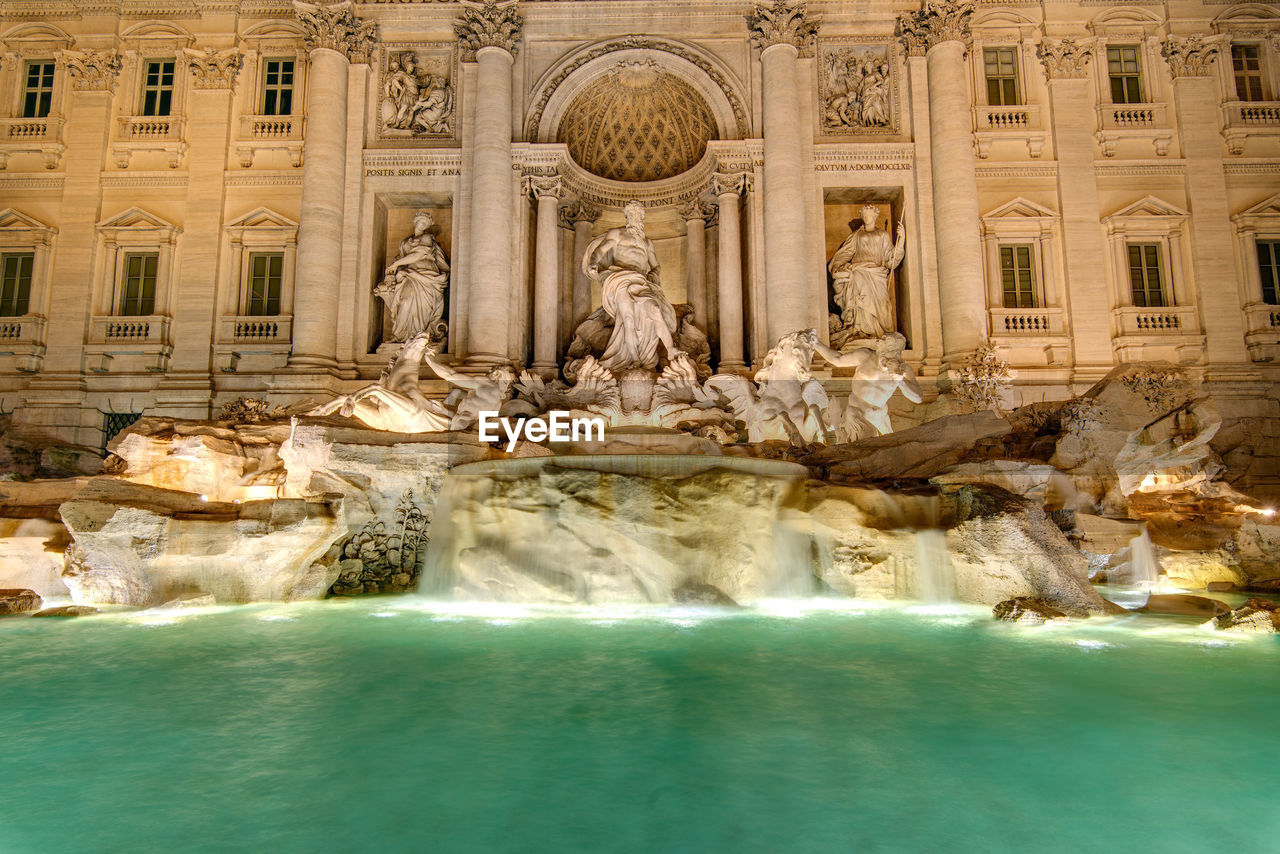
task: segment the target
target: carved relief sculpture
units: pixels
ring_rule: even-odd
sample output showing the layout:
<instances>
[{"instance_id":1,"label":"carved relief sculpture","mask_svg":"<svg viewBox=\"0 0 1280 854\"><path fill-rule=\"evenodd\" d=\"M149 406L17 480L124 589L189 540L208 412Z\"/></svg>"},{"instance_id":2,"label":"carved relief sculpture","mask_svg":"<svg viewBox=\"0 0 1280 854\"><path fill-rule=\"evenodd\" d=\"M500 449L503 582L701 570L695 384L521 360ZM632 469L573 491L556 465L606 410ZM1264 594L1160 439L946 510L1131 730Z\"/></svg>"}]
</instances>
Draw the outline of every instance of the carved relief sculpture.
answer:
<instances>
[{"instance_id":1,"label":"carved relief sculpture","mask_svg":"<svg viewBox=\"0 0 1280 854\"><path fill-rule=\"evenodd\" d=\"M889 284L890 275L903 259L905 246L905 227L899 223L895 240L890 238L886 230L877 226L879 209L868 205L861 209L862 225L844 241L830 260L828 269L832 277L835 301L842 311L838 319L833 318L833 343L838 336L842 342L858 339L878 339L895 330L895 324Z\"/></svg>"},{"instance_id":2,"label":"carved relief sculpture","mask_svg":"<svg viewBox=\"0 0 1280 854\"><path fill-rule=\"evenodd\" d=\"M888 127L890 123L890 70L888 50L884 47L838 47L823 51L822 110L823 128L828 131L845 132Z\"/></svg>"},{"instance_id":3,"label":"carved relief sculpture","mask_svg":"<svg viewBox=\"0 0 1280 854\"><path fill-rule=\"evenodd\" d=\"M465 61L475 61L476 50L489 46L500 47L515 56L524 19L518 14L514 0L484 0L479 3L468 3L463 6L461 19L455 23L455 31L458 37Z\"/></svg>"},{"instance_id":4,"label":"carved relief sculpture","mask_svg":"<svg viewBox=\"0 0 1280 854\"><path fill-rule=\"evenodd\" d=\"M445 291L449 280L449 259L435 237L438 230L430 213L424 210L414 216L414 233L400 242L398 257L386 269L383 281L373 291L387 305L391 318L391 341L405 342L425 332L433 331L443 316Z\"/></svg>"},{"instance_id":5,"label":"carved relief sculpture","mask_svg":"<svg viewBox=\"0 0 1280 854\"><path fill-rule=\"evenodd\" d=\"M384 131L407 131L411 136L445 135L450 134L454 103L454 92L448 76L447 62L438 62L431 68L416 51L401 51L390 56L383 84L382 127Z\"/></svg>"}]
</instances>

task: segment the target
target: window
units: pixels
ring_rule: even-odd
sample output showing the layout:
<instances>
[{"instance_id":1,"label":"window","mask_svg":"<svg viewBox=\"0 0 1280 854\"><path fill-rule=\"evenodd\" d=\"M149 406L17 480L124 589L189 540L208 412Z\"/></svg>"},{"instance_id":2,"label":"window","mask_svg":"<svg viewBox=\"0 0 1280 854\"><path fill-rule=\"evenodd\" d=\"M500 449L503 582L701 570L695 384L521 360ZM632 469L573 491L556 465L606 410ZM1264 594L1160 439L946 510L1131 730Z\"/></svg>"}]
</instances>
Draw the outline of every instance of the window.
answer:
<instances>
[{"instance_id":1,"label":"window","mask_svg":"<svg viewBox=\"0 0 1280 854\"><path fill-rule=\"evenodd\" d=\"M124 316L145 316L154 314L158 261L158 253L126 254L124 261L124 279L122 288L119 315Z\"/></svg>"},{"instance_id":2,"label":"window","mask_svg":"<svg viewBox=\"0 0 1280 854\"><path fill-rule=\"evenodd\" d=\"M1144 102L1141 89L1139 47L1135 45L1107 46L1108 73L1110 80L1112 102L1118 104L1131 104Z\"/></svg>"},{"instance_id":3,"label":"window","mask_svg":"<svg viewBox=\"0 0 1280 854\"><path fill-rule=\"evenodd\" d=\"M1262 299L1264 303L1271 305L1280 304L1280 240L1258 240L1256 245L1262 289Z\"/></svg>"},{"instance_id":4,"label":"window","mask_svg":"<svg viewBox=\"0 0 1280 854\"><path fill-rule=\"evenodd\" d=\"M27 314L28 310L34 260L34 252L6 254L0 257L0 270L2 274L0 281L0 317L18 317Z\"/></svg>"},{"instance_id":5,"label":"window","mask_svg":"<svg viewBox=\"0 0 1280 854\"><path fill-rule=\"evenodd\" d=\"M46 118L51 110L55 64L51 61L37 61L27 63L22 102L22 118Z\"/></svg>"},{"instance_id":6,"label":"window","mask_svg":"<svg viewBox=\"0 0 1280 854\"><path fill-rule=\"evenodd\" d=\"M1231 49L1232 64L1237 98L1243 101L1260 101L1265 100L1262 77L1260 50L1259 45L1234 45Z\"/></svg>"},{"instance_id":7,"label":"window","mask_svg":"<svg viewBox=\"0 0 1280 854\"><path fill-rule=\"evenodd\" d=\"M281 116L292 114L292 101L294 78L294 59L276 59L264 60L262 111L262 115Z\"/></svg>"},{"instance_id":8,"label":"window","mask_svg":"<svg viewBox=\"0 0 1280 854\"><path fill-rule=\"evenodd\" d=\"M1016 54L1014 48L984 48L984 63L988 104L994 106L1013 106L1021 103L1018 91Z\"/></svg>"},{"instance_id":9,"label":"window","mask_svg":"<svg viewBox=\"0 0 1280 854\"><path fill-rule=\"evenodd\" d=\"M249 283L245 316L275 316L280 314L280 310L284 255L280 253L251 253L249 260Z\"/></svg>"},{"instance_id":10,"label":"window","mask_svg":"<svg viewBox=\"0 0 1280 854\"><path fill-rule=\"evenodd\" d=\"M1003 308L1036 308L1034 261L1033 246L1028 244L1002 245L1000 249L1001 276L1003 295Z\"/></svg>"},{"instance_id":11,"label":"window","mask_svg":"<svg viewBox=\"0 0 1280 854\"><path fill-rule=\"evenodd\" d=\"M175 64L174 60L147 61L144 71L141 116L167 116L171 115Z\"/></svg>"},{"instance_id":12,"label":"window","mask_svg":"<svg viewBox=\"0 0 1280 854\"><path fill-rule=\"evenodd\" d=\"M1128 262L1133 305L1139 307L1162 307L1166 305L1160 259L1160 243L1128 243L1127 248Z\"/></svg>"}]
</instances>

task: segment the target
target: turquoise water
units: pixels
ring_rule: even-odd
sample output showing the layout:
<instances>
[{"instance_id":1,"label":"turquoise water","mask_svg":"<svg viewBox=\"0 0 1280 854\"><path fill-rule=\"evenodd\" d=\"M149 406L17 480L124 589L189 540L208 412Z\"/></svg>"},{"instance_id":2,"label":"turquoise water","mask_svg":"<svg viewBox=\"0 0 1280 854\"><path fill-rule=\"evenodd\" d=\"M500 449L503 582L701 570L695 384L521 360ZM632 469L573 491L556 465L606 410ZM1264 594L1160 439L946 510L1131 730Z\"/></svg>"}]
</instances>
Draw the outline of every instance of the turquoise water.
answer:
<instances>
[{"instance_id":1,"label":"turquoise water","mask_svg":"<svg viewBox=\"0 0 1280 854\"><path fill-rule=\"evenodd\" d=\"M1275 727L1280 698L1280 645L1273 637L1232 641L1171 619L1152 632L1107 620L1039 631L994 624L985 610L816 608L786 602L743 616L692 610L544 613L513 608L446 608L407 597L123 615L67 620L0 620L0 848L4 852L228 851L633 852L1189 852L1273 849L1280 832L1280 742Z\"/></svg>"}]
</instances>

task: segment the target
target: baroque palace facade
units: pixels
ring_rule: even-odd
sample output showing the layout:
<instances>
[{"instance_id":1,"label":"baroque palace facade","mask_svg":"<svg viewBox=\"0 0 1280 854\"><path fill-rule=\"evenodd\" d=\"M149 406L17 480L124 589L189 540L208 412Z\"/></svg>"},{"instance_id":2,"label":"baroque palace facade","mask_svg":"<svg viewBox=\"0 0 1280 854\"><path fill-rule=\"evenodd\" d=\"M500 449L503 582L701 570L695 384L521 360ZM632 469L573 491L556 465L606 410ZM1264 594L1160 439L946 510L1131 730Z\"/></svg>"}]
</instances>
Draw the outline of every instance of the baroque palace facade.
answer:
<instances>
[{"instance_id":1,"label":"baroque palace facade","mask_svg":"<svg viewBox=\"0 0 1280 854\"><path fill-rule=\"evenodd\" d=\"M641 201L666 295L706 334L718 370L748 372L783 334L813 326L824 341L851 334L847 268L834 260L869 206L887 235L888 313L878 321L906 337L905 355L932 399L961 362L988 340L1016 372L1010 404L1077 394L1122 362L1173 361L1205 381L1235 416L1276 415L1280 319L1280 17L1274 4L1092 0L1038 2L650 0L525 0L517 4L384 0L313 5L282 0L2 0L0 13L0 256L0 407L27 429L96 447L141 413L205 419L242 395L283 403L327 399L376 379L401 340L437 317L449 324L442 359L467 372L509 362L551 375L602 296L581 263L591 239L622 223L625 202ZM820 375L835 395L847 381L829 369ZM442 393L447 386L424 369L424 389Z\"/></svg>"}]
</instances>

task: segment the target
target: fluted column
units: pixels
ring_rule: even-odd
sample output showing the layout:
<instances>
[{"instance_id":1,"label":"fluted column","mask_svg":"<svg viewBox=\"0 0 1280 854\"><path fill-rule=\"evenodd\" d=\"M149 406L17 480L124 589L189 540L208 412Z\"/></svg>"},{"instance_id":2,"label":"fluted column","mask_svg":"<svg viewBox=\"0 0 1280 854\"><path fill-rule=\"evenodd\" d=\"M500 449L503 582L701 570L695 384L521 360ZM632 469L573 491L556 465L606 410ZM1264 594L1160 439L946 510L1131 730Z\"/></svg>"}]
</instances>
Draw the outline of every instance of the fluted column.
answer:
<instances>
[{"instance_id":1,"label":"fluted column","mask_svg":"<svg viewBox=\"0 0 1280 854\"><path fill-rule=\"evenodd\" d=\"M695 325L705 328L708 324L706 270L705 230L707 217L711 213L701 200L695 200L680 211L686 223L686 300L693 310Z\"/></svg>"},{"instance_id":2,"label":"fluted column","mask_svg":"<svg viewBox=\"0 0 1280 854\"><path fill-rule=\"evenodd\" d=\"M514 3L489 0L481 5L464 7L456 28L465 60L477 63L474 144L471 185L470 274L468 305L468 363L481 366L510 362L513 339L509 313L512 300L512 221L515 201L512 174L512 67L523 20L516 12Z\"/></svg>"},{"instance_id":3,"label":"fluted column","mask_svg":"<svg viewBox=\"0 0 1280 854\"><path fill-rule=\"evenodd\" d=\"M557 347L559 259L559 201L563 191L563 184L559 177L528 176L525 180L526 191L535 199L537 207L536 217L535 264L533 299L533 372L553 377L557 371L556 354Z\"/></svg>"},{"instance_id":4,"label":"fluted column","mask_svg":"<svg viewBox=\"0 0 1280 854\"><path fill-rule=\"evenodd\" d=\"M719 358L718 370L724 374L745 371L743 343L744 339L743 296L739 199L746 186L746 173L727 174L717 173L712 176L712 192L716 199L719 217L718 248Z\"/></svg>"},{"instance_id":5,"label":"fluted column","mask_svg":"<svg viewBox=\"0 0 1280 854\"><path fill-rule=\"evenodd\" d=\"M346 163L348 75L350 62L367 62L376 40L376 25L356 17L350 1L320 7L295 1L296 15L305 28L310 60L306 103L308 132L305 139L297 260L295 269L293 339L289 366L303 368L330 368L336 365L336 329L339 316Z\"/></svg>"},{"instance_id":6,"label":"fluted column","mask_svg":"<svg viewBox=\"0 0 1280 854\"><path fill-rule=\"evenodd\" d=\"M591 240L591 232L593 224L599 217L601 213L600 209L584 201L580 201L561 210L566 227L572 228L574 235L573 249L571 263L573 273L571 323L569 334L591 313L592 296L590 279L582 268L582 261Z\"/></svg>"},{"instance_id":7,"label":"fluted column","mask_svg":"<svg viewBox=\"0 0 1280 854\"><path fill-rule=\"evenodd\" d=\"M1244 313L1239 288L1222 284L1241 281L1236 265L1230 207L1223 163L1223 147L1219 129L1220 98L1211 67L1219 49L1198 36L1170 37L1161 47L1172 74L1181 150L1186 163L1185 177L1190 218L1190 233L1197 305L1205 337L1205 361L1212 366L1248 366L1249 358L1244 339ZM1214 371L1213 380L1229 379L1220 368ZM1179 262L1176 257L1169 259L1170 267Z\"/></svg>"},{"instance_id":8,"label":"fluted column","mask_svg":"<svg viewBox=\"0 0 1280 854\"><path fill-rule=\"evenodd\" d=\"M1111 339L1111 300L1106 267L1106 249L1098 220L1100 204L1094 158L1093 123L1079 120L1093 111L1093 82L1090 74L1091 48L1067 38L1057 42L1043 41L1037 51L1047 74L1055 150L1058 162L1058 189L1065 267L1070 289L1069 312L1073 353L1073 382L1079 385L1091 384L1106 374L1114 360Z\"/></svg>"},{"instance_id":9,"label":"fluted column","mask_svg":"<svg viewBox=\"0 0 1280 854\"><path fill-rule=\"evenodd\" d=\"M753 41L761 51L764 155L763 187L767 333L770 344L784 335L809 326L807 265L805 253L806 225L801 132L797 62L799 51L811 47L819 23L807 16L804 2L775 1L757 3L748 19Z\"/></svg>"},{"instance_id":10,"label":"fluted column","mask_svg":"<svg viewBox=\"0 0 1280 854\"><path fill-rule=\"evenodd\" d=\"M926 55L930 125L930 159L933 171L933 193L940 304L945 362L954 365L986 340L988 323L972 133L972 112L967 87L966 52L971 41L970 26L973 4L954 0L927 0L922 10L902 16L899 23L909 53Z\"/></svg>"}]
</instances>

